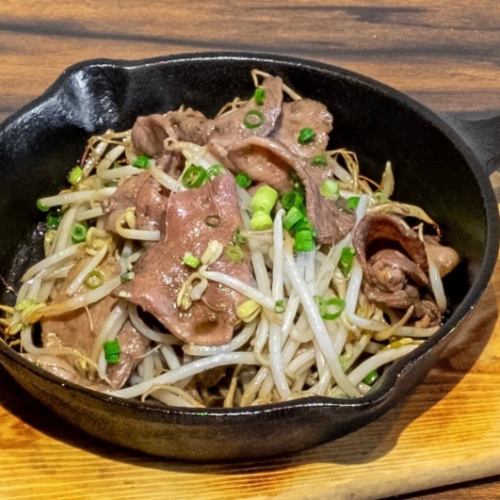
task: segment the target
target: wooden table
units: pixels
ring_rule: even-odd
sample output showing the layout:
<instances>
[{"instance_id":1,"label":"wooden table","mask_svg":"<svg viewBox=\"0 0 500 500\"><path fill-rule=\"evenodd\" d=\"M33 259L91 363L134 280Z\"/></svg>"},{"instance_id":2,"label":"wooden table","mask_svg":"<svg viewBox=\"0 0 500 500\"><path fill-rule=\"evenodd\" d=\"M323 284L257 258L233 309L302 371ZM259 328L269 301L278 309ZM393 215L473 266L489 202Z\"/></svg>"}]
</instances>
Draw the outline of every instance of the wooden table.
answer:
<instances>
[{"instance_id":1,"label":"wooden table","mask_svg":"<svg viewBox=\"0 0 500 500\"><path fill-rule=\"evenodd\" d=\"M193 465L168 462L113 447L78 433L27 397L2 371L0 380L0 498L70 498L267 497L272 496L313 498L387 496L437 488L419 495L435 498L500 498L500 325L497 318L500 301L500 266L480 304L441 361L416 392L380 420L339 441L289 457L228 465ZM106 57L132 59L189 51L229 49L268 51L313 58L358 71L400 89L436 111L469 118L481 118L500 114L500 3L495 0L356 1L352 0L286 2L209 1L118 0L105 2L94 0L49 1L3 0L0 4L0 121L44 90L66 66L83 59ZM485 477L480 483L453 484ZM491 179L500 188L497 173Z\"/></svg>"}]
</instances>

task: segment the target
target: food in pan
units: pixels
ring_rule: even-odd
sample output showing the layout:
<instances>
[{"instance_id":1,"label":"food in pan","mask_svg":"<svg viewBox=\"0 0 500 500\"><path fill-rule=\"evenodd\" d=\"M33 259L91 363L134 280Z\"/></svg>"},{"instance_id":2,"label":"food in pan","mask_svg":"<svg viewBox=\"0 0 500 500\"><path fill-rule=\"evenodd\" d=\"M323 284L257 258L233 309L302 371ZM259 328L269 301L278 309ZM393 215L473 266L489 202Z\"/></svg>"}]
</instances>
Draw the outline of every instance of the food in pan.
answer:
<instances>
[{"instance_id":1,"label":"food in pan","mask_svg":"<svg viewBox=\"0 0 500 500\"><path fill-rule=\"evenodd\" d=\"M448 307L442 280L460 260L455 250L441 244L439 227L422 208L392 200L395 181L391 162L387 162L380 184L361 175L355 151L328 148L334 118L323 104L297 94L279 78L254 69L255 92L244 100L235 97L212 120L190 107L137 118L131 130L91 136L80 162L68 174L69 187L57 194L38 199L37 207L47 215L43 230L45 258L28 269L22 277L15 306L3 305L3 339L35 364L71 382L124 398L154 399L170 406L229 407L270 403L311 396L362 397L372 389L390 364L415 349L439 328Z\"/></svg>"}]
</instances>

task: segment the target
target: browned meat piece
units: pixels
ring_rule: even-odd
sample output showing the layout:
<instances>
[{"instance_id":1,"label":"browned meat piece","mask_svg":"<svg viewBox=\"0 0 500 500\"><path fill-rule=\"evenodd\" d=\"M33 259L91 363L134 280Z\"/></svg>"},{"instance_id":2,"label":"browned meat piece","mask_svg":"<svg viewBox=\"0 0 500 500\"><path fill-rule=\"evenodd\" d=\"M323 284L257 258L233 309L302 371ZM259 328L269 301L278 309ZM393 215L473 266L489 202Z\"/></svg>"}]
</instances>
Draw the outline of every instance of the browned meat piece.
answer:
<instances>
[{"instance_id":1,"label":"browned meat piece","mask_svg":"<svg viewBox=\"0 0 500 500\"><path fill-rule=\"evenodd\" d=\"M266 77L263 82L262 85L265 90L265 102L261 105L257 105L252 97L246 104L213 120L213 128L210 134L208 145L209 151L225 165L232 170L236 170L227 156L227 149L236 143L250 137L264 137L270 134L274 129L281 113L282 99L283 101L282 80L278 77ZM247 112L257 111L264 116L264 120L262 124L254 128L249 128L245 126L244 122Z\"/></svg>"},{"instance_id":2,"label":"browned meat piece","mask_svg":"<svg viewBox=\"0 0 500 500\"><path fill-rule=\"evenodd\" d=\"M293 169L293 164L296 160L278 143L265 138L255 137L250 137L229 146L226 151L230 164L236 172L243 172L256 182L263 182L275 188L282 193L292 189L293 185L289 175L291 169Z\"/></svg>"},{"instance_id":3,"label":"browned meat piece","mask_svg":"<svg viewBox=\"0 0 500 500\"><path fill-rule=\"evenodd\" d=\"M459 261L459 255L453 248L441 245L436 239L428 236L424 237L425 247L430 260L435 264L441 277L445 276L457 266Z\"/></svg>"},{"instance_id":4,"label":"browned meat piece","mask_svg":"<svg viewBox=\"0 0 500 500\"><path fill-rule=\"evenodd\" d=\"M280 142L288 147L291 152L299 157L310 158L319 153L323 153L327 147L329 139L329 134L332 129L333 117L322 103L309 99L301 99L296 101L284 103L278 127L273 133L273 137ZM316 134L313 141L307 144L300 144L298 138L300 130L307 127L313 129Z\"/></svg>"},{"instance_id":5,"label":"browned meat piece","mask_svg":"<svg viewBox=\"0 0 500 500\"><path fill-rule=\"evenodd\" d=\"M383 249L371 256L368 262L369 273L368 277L372 285L383 291L390 292L403 289L409 278L418 285L424 285L428 283L428 279L426 275L418 265L403 254L397 250L389 249Z\"/></svg>"},{"instance_id":6,"label":"browned meat piece","mask_svg":"<svg viewBox=\"0 0 500 500\"><path fill-rule=\"evenodd\" d=\"M185 252L190 252L197 256L201 256L211 240L218 240L224 245L230 244L235 232L242 224L238 203L234 178L229 174L219 176L202 187L172 194L169 199L166 215L166 233L162 241L152 246L135 265L135 279L119 288L129 294L129 300L153 315L173 334L183 341L204 345L217 345L225 343L231 339L234 326L237 322L235 307L244 300L241 295L229 288L210 282L200 301L194 301L192 306L186 311L179 310L176 305L176 298L183 283L194 271L181 263ZM248 283L252 283L252 276L248 257L239 263L233 263L223 255L216 263L211 266L212 270L226 273ZM208 222L212 225L207 225L207 217L212 217Z\"/></svg>"},{"instance_id":7,"label":"browned meat piece","mask_svg":"<svg viewBox=\"0 0 500 500\"><path fill-rule=\"evenodd\" d=\"M42 340L44 347L58 347L63 346L73 348L87 356L91 354L95 340L97 334L118 300L109 296L88 307L90 315L84 309L80 309L60 315L41 320L42 332ZM57 303L68 298L65 294L66 289L86 263L88 258L84 258L75 265L61 285L53 302ZM114 258L109 257L98 267L106 280L120 273L120 266ZM77 293L85 291L84 284Z\"/></svg>"},{"instance_id":8,"label":"browned meat piece","mask_svg":"<svg viewBox=\"0 0 500 500\"><path fill-rule=\"evenodd\" d=\"M97 383L89 380L82 375L67 361L60 357L43 354L36 355L32 354L24 354L24 357L33 363L52 374L75 384L99 391L104 391L108 389L107 385Z\"/></svg>"},{"instance_id":9,"label":"browned meat piece","mask_svg":"<svg viewBox=\"0 0 500 500\"><path fill-rule=\"evenodd\" d=\"M306 163L301 162L302 168L296 170L298 176L305 187L306 197L307 214L314 226L317 234L317 241L321 244L335 244L345 236L354 227L354 216L350 213L344 211L337 205L335 201L327 199L320 194L320 189L321 185L326 179L331 178L326 170L312 166Z\"/></svg>"},{"instance_id":10,"label":"browned meat piece","mask_svg":"<svg viewBox=\"0 0 500 500\"><path fill-rule=\"evenodd\" d=\"M370 281L370 273L367 262L370 257L377 251L386 248L398 249L403 251L426 275L428 271L428 264L424 245L415 232L408 227L399 217L387 214L371 214L364 217L359 223L353 236L353 242L357 256L363 269Z\"/></svg>"},{"instance_id":11,"label":"browned meat piece","mask_svg":"<svg viewBox=\"0 0 500 500\"><path fill-rule=\"evenodd\" d=\"M441 315L435 303L429 300L421 300L418 288L428 284L428 265L424 244L412 230L398 217L386 214L374 214L365 216L358 225L353 236L353 243L357 257L364 271L364 292L369 300L397 309L406 309L414 305L413 316L418 319L418 325L433 326L440 323Z\"/></svg>"},{"instance_id":12,"label":"browned meat piece","mask_svg":"<svg viewBox=\"0 0 500 500\"><path fill-rule=\"evenodd\" d=\"M127 321L124 326L120 331L117 338L120 344L121 354L119 363L115 364L109 364L107 368L107 374L112 386L116 389L123 387L146 351L149 344L149 340L142 335Z\"/></svg>"},{"instance_id":13,"label":"browned meat piece","mask_svg":"<svg viewBox=\"0 0 500 500\"><path fill-rule=\"evenodd\" d=\"M167 199L159 183L149 174L149 173L145 172L129 178L123 182L112 196L103 202L104 213L108 215L105 222L105 229L109 231L115 231L115 225L118 218L122 216L124 211L130 207L136 207L136 225L137 229L151 230L158 229L160 219L162 214L165 209Z\"/></svg>"},{"instance_id":14,"label":"browned meat piece","mask_svg":"<svg viewBox=\"0 0 500 500\"><path fill-rule=\"evenodd\" d=\"M212 128L212 122L207 119L201 112L188 108L184 110L170 111L163 115L158 114L154 114L137 118L131 133L131 139L134 149L139 153L144 153L152 157L161 157L164 153L164 142L167 137L171 137L183 141L187 141L202 145L206 144L210 132Z\"/></svg>"}]
</instances>

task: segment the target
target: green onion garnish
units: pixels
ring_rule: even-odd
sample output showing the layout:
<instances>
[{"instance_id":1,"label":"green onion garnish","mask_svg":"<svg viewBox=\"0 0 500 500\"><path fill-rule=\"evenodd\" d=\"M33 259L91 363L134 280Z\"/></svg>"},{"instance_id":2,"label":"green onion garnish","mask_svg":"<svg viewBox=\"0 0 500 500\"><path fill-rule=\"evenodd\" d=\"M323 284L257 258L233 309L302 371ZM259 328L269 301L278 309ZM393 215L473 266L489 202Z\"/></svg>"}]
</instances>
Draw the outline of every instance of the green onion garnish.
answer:
<instances>
[{"instance_id":1,"label":"green onion garnish","mask_svg":"<svg viewBox=\"0 0 500 500\"><path fill-rule=\"evenodd\" d=\"M245 173L241 173L237 175L236 176L236 182L240 187L245 189L249 187L252 183L252 179L246 174Z\"/></svg>"},{"instance_id":2,"label":"green onion garnish","mask_svg":"<svg viewBox=\"0 0 500 500\"><path fill-rule=\"evenodd\" d=\"M321 153L323 154L318 154L313 156L311 160L311 164L314 166L327 166L328 161L327 156L325 153Z\"/></svg>"},{"instance_id":3,"label":"green onion garnish","mask_svg":"<svg viewBox=\"0 0 500 500\"><path fill-rule=\"evenodd\" d=\"M43 212L48 212L50 207L49 207L42 202L41 199L38 199L36 203L36 205L37 209Z\"/></svg>"},{"instance_id":4,"label":"green onion garnish","mask_svg":"<svg viewBox=\"0 0 500 500\"><path fill-rule=\"evenodd\" d=\"M242 261L244 258L245 254L241 247L237 245L232 244L225 248L224 253L224 254L230 261L234 263L238 263Z\"/></svg>"},{"instance_id":5,"label":"green onion garnish","mask_svg":"<svg viewBox=\"0 0 500 500\"><path fill-rule=\"evenodd\" d=\"M287 231L291 231L292 227L304 218L304 215L302 211L297 208L293 206L287 213L284 218L283 221L283 225Z\"/></svg>"},{"instance_id":6,"label":"green onion garnish","mask_svg":"<svg viewBox=\"0 0 500 500\"><path fill-rule=\"evenodd\" d=\"M295 191L290 191L284 194L281 199L281 202L285 210L289 210L294 207L300 210L304 210L304 197L302 193L298 191L294 190Z\"/></svg>"},{"instance_id":7,"label":"green onion garnish","mask_svg":"<svg viewBox=\"0 0 500 500\"><path fill-rule=\"evenodd\" d=\"M235 232L232 239L232 243L235 245L239 245L242 246L247 244L247 238L242 234L241 233L240 229L238 228Z\"/></svg>"},{"instance_id":8,"label":"green onion garnish","mask_svg":"<svg viewBox=\"0 0 500 500\"><path fill-rule=\"evenodd\" d=\"M150 157L147 155L144 154L137 156L133 162L133 165L138 168L143 169L148 169L149 167Z\"/></svg>"},{"instance_id":9,"label":"green onion garnish","mask_svg":"<svg viewBox=\"0 0 500 500\"><path fill-rule=\"evenodd\" d=\"M256 88L254 94L254 98L257 105L261 105L264 104L265 96L266 96L266 92L264 88Z\"/></svg>"},{"instance_id":10,"label":"green onion garnish","mask_svg":"<svg viewBox=\"0 0 500 500\"><path fill-rule=\"evenodd\" d=\"M246 128L251 129L257 128L263 124L265 120L265 116L261 111L257 110L249 110L245 115L243 122Z\"/></svg>"},{"instance_id":11,"label":"green onion garnish","mask_svg":"<svg viewBox=\"0 0 500 500\"><path fill-rule=\"evenodd\" d=\"M251 229L256 231L270 229L273 224L273 220L269 214L262 211L257 211L259 212L255 212L250 221L250 225Z\"/></svg>"},{"instance_id":12,"label":"green onion garnish","mask_svg":"<svg viewBox=\"0 0 500 500\"><path fill-rule=\"evenodd\" d=\"M359 203L360 199L360 197L358 196L352 196L354 197L349 197L346 201L346 205L349 210L354 211L355 211Z\"/></svg>"},{"instance_id":13,"label":"green onion garnish","mask_svg":"<svg viewBox=\"0 0 500 500\"><path fill-rule=\"evenodd\" d=\"M293 226L289 232L294 233L305 230L312 231L310 232L314 235L312 236L315 237L315 232L314 227L306 216L304 218L300 220Z\"/></svg>"},{"instance_id":14,"label":"green onion garnish","mask_svg":"<svg viewBox=\"0 0 500 500\"><path fill-rule=\"evenodd\" d=\"M295 236L294 247L295 251L300 252L308 252L314 250L315 246L314 236L312 231L308 230L302 230L297 232Z\"/></svg>"},{"instance_id":15,"label":"green onion garnish","mask_svg":"<svg viewBox=\"0 0 500 500\"><path fill-rule=\"evenodd\" d=\"M316 133L312 128L306 127L300 130L298 137L298 142L303 145L311 143L314 139L316 135Z\"/></svg>"},{"instance_id":16,"label":"green onion garnish","mask_svg":"<svg viewBox=\"0 0 500 500\"><path fill-rule=\"evenodd\" d=\"M121 283L124 284L130 281L135 277L135 273L131 271L128 271L120 275L120 277Z\"/></svg>"},{"instance_id":17,"label":"green onion garnish","mask_svg":"<svg viewBox=\"0 0 500 500\"><path fill-rule=\"evenodd\" d=\"M104 280L103 274L99 271L97 270L93 270L95 271L90 272L85 279L85 284L88 288L95 289L99 287L103 284Z\"/></svg>"},{"instance_id":18,"label":"green onion garnish","mask_svg":"<svg viewBox=\"0 0 500 500\"><path fill-rule=\"evenodd\" d=\"M83 170L80 166L75 166L69 173L67 178L69 182L71 185L75 185L79 183L83 178Z\"/></svg>"},{"instance_id":19,"label":"green onion garnish","mask_svg":"<svg viewBox=\"0 0 500 500\"><path fill-rule=\"evenodd\" d=\"M198 268L200 266L201 262L201 261L198 257L194 256L191 252L187 252L186 254L185 252L183 259L182 258L182 263L194 269Z\"/></svg>"},{"instance_id":20,"label":"green onion garnish","mask_svg":"<svg viewBox=\"0 0 500 500\"><path fill-rule=\"evenodd\" d=\"M341 314L345 307L345 301L338 297L332 297L327 299L319 297L318 300L320 314L323 319L329 320L333 320L338 318Z\"/></svg>"},{"instance_id":21,"label":"green onion garnish","mask_svg":"<svg viewBox=\"0 0 500 500\"><path fill-rule=\"evenodd\" d=\"M280 314L284 312L286 308L286 305L284 300L278 300L275 302L274 311L279 314Z\"/></svg>"},{"instance_id":22,"label":"green onion garnish","mask_svg":"<svg viewBox=\"0 0 500 500\"><path fill-rule=\"evenodd\" d=\"M195 165L190 165L184 173L181 180L184 186L188 188L195 188L199 187L203 185L207 179L207 171L202 167Z\"/></svg>"},{"instance_id":23,"label":"green onion garnish","mask_svg":"<svg viewBox=\"0 0 500 500\"><path fill-rule=\"evenodd\" d=\"M355 251L353 247L348 246L343 248L341 254L340 260L339 262L339 266L343 274L347 277L350 272L352 267L355 254Z\"/></svg>"},{"instance_id":24,"label":"green onion garnish","mask_svg":"<svg viewBox=\"0 0 500 500\"><path fill-rule=\"evenodd\" d=\"M87 233L87 229L86 225L78 223L74 223L72 226L70 234L71 235L71 239L73 243L79 243L85 241Z\"/></svg>"},{"instance_id":25,"label":"green onion garnish","mask_svg":"<svg viewBox=\"0 0 500 500\"><path fill-rule=\"evenodd\" d=\"M321 195L327 199L332 200L336 200L339 196L339 187L336 181L331 179L327 179L321 184L319 190Z\"/></svg>"},{"instance_id":26,"label":"green onion garnish","mask_svg":"<svg viewBox=\"0 0 500 500\"><path fill-rule=\"evenodd\" d=\"M371 370L373 371L369 372L363 380L364 383L371 386L379 377L377 370Z\"/></svg>"},{"instance_id":27,"label":"green onion garnish","mask_svg":"<svg viewBox=\"0 0 500 500\"><path fill-rule=\"evenodd\" d=\"M49 229L57 229L59 225L60 221L62 217L59 211L50 211L47 216L46 221L48 230Z\"/></svg>"},{"instance_id":28,"label":"green onion garnish","mask_svg":"<svg viewBox=\"0 0 500 500\"><path fill-rule=\"evenodd\" d=\"M115 364L119 363L121 354L121 348L118 339L113 340L104 342L103 346L105 358L106 362L110 364Z\"/></svg>"},{"instance_id":29,"label":"green onion garnish","mask_svg":"<svg viewBox=\"0 0 500 500\"><path fill-rule=\"evenodd\" d=\"M278 192L274 189L267 185L265 185L258 188L258 189L252 197L250 202L250 206L253 212L263 212L267 214L270 214L278 198Z\"/></svg>"},{"instance_id":30,"label":"green onion garnish","mask_svg":"<svg viewBox=\"0 0 500 500\"><path fill-rule=\"evenodd\" d=\"M223 166L219 164L213 164L207 171L207 176L209 180L212 180L217 176L224 172L224 170L225 170Z\"/></svg>"}]
</instances>

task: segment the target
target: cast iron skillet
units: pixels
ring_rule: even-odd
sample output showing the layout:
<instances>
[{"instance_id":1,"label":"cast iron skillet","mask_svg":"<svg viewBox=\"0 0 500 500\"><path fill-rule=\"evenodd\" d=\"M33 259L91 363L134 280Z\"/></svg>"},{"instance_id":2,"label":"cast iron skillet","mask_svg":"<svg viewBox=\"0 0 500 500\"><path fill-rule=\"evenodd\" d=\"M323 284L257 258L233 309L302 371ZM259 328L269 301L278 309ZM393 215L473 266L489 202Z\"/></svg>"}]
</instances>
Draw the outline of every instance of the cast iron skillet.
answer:
<instances>
[{"instance_id":1,"label":"cast iron skillet","mask_svg":"<svg viewBox=\"0 0 500 500\"><path fill-rule=\"evenodd\" d=\"M458 250L462 263L447 281L452 306L446 323L430 340L388 370L379 387L366 397L354 400L340 400L318 397L252 408L199 410L171 408L114 398L73 385L40 370L0 343L0 362L22 387L60 416L90 434L115 443L165 457L204 461L268 456L300 450L341 436L372 421L398 402L425 376L462 320L472 310L489 281L498 252L498 216L494 195L484 167L494 170L495 138L500 137L500 117L477 123L456 122L461 129L462 138L439 117L401 93L355 73L316 62L273 55L240 53L207 53L175 56L136 62L102 60L82 63L67 69L45 94L8 119L0 128L0 166L3 175L0 185L0 273L13 283L38 252L36 221L41 220L33 200L62 188L68 168L78 159L87 137L106 128L121 129L130 127L137 115L173 109L183 103L212 116L222 104L236 96L247 96L253 91L249 71L256 67L280 76L300 94L324 102L336 118L331 146L344 146L357 151L364 173L378 180L386 160L392 160L397 183L396 198L421 205L443 226L445 241ZM7 292L2 300L14 300Z\"/></svg>"}]
</instances>

